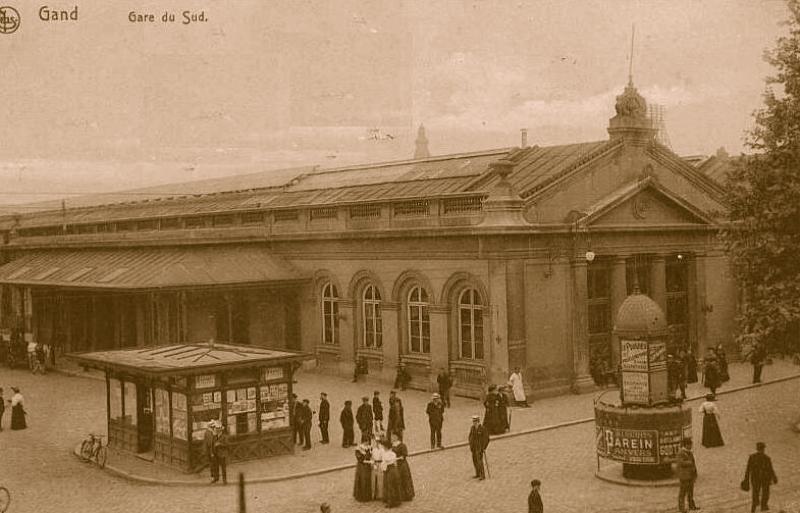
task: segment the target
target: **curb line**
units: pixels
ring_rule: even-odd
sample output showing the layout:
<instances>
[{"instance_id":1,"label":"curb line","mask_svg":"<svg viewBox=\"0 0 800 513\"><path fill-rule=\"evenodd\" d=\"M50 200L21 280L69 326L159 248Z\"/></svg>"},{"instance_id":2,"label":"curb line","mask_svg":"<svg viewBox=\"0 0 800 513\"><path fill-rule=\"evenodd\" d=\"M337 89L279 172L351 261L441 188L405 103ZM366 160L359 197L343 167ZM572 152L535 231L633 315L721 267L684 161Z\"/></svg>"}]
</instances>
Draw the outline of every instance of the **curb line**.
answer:
<instances>
[{"instance_id":1,"label":"curb line","mask_svg":"<svg viewBox=\"0 0 800 513\"><path fill-rule=\"evenodd\" d=\"M166 480L151 478L137 475L108 464L102 470L131 481L150 485L173 486L213 486L206 482L200 481ZM315 476L355 468L356 463L350 463L292 474L270 477L245 479L245 484L273 483ZM496 441L563 428L594 422L594 417L577 419L554 424L536 427L510 433L491 436L491 441ZM798 379L800 379L800 374L793 374L757 384L748 384L717 392L718 396ZM441 449L423 449L415 451L409 453L409 457L441 452L447 450L465 447L469 445L468 440L447 445ZM690 402L705 398L705 393L691 398L687 398L684 402ZM73 454L80 459L79 453L80 443ZM83 377L91 379L99 379L95 377L77 374L77 377ZM58 371L68 375L76 375L69 371ZM231 486L236 483L232 482L223 486Z\"/></svg>"}]
</instances>

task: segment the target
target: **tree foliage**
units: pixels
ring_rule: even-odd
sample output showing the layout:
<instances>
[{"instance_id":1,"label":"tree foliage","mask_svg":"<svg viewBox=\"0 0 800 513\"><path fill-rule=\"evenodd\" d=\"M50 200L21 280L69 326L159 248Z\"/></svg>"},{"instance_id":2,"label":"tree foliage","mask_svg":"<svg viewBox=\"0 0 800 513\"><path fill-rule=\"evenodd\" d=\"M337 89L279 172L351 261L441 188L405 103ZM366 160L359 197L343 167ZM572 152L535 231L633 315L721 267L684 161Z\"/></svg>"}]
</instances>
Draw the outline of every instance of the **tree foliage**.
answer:
<instances>
[{"instance_id":1,"label":"tree foliage","mask_svg":"<svg viewBox=\"0 0 800 513\"><path fill-rule=\"evenodd\" d=\"M725 240L743 296L739 320L739 342L745 345L761 342L776 351L798 350L796 346L800 321L800 0L787 0L790 15L786 25L789 33L778 39L774 48L765 53L765 59L777 70L767 80L763 107L754 114L755 126L748 135L747 142L750 154L743 157L728 175L728 198L731 226L725 233Z\"/></svg>"}]
</instances>

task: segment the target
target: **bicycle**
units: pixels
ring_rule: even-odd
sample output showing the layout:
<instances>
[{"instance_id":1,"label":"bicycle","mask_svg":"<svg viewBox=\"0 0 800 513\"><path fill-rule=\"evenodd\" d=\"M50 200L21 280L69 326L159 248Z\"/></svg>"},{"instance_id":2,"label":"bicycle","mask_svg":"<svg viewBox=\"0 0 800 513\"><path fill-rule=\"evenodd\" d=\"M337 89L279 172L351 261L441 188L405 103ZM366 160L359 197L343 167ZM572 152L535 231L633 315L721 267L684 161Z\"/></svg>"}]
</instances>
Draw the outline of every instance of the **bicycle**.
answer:
<instances>
[{"instance_id":1,"label":"bicycle","mask_svg":"<svg viewBox=\"0 0 800 513\"><path fill-rule=\"evenodd\" d=\"M87 438L82 442L80 452L81 459L85 462L94 461L100 468L104 468L107 458L107 446L102 444L103 435L97 435L89 433Z\"/></svg>"},{"instance_id":2,"label":"bicycle","mask_svg":"<svg viewBox=\"0 0 800 513\"><path fill-rule=\"evenodd\" d=\"M11 502L10 493L5 487L0 487L0 513L5 513L7 510Z\"/></svg>"}]
</instances>

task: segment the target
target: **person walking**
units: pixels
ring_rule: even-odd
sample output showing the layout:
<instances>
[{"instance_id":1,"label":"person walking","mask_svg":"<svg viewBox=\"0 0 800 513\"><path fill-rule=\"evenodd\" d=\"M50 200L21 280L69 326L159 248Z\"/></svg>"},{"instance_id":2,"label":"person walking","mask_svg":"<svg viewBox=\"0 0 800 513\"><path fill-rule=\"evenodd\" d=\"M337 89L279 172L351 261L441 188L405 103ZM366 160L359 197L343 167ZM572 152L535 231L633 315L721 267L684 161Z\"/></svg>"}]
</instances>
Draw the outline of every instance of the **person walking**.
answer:
<instances>
[{"instance_id":1,"label":"person walking","mask_svg":"<svg viewBox=\"0 0 800 513\"><path fill-rule=\"evenodd\" d=\"M229 439L224 426L217 420L215 424L215 429L214 452L216 456L217 463L219 470L218 475L221 475L222 481L223 484L227 484L227 467L228 455Z\"/></svg>"},{"instance_id":2,"label":"person walking","mask_svg":"<svg viewBox=\"0 0 800 513\"><path fill-rule=\"evenodd\" d=\"M707 448L719 447L725 445L720 430L718 421L719 411L714 401L715 398L713 394L707 394L704 401L698 409L703 416L702 445Z\"/></svg>"},{"instance_id":3,"label":"person walking","mask_svg":"<svg viewBox=\"0 0 800 513\"><path fill-rule=\"evenodd\" d=\"M444 407L449 408L450 406L450 390L452 386L452 379L450 375L443 366L441 367L438 375L437 376L438 392L441 398Z\"/></svg>"},{"instance_id":4,"label":"person walking","mask_svg":"<svg viewBox=\"0 0 800 513\"><path fill-rule=\"evenodd\" d=\"M524 387L523 377L519 367L515 367L513 373L510 375L508 384L512 389L516 406L529 407Z\"/></svg>"},{"instance_id":5,"label":"person walking","mask_svg":"<svg viewBox=\"0 0 800 513\"><path fill-rule=\"evenodd\" d=\"M376 390L373 394L372 404L373 410L374 428L374 432L377 436L381 435L384 431L383 420L383 407L382 403L380 399L380 392Z\"/></svg>"},{"instance_id":6,"label":"person walking","mask_svg":"<svg viewBox=\"0 0 800 513\"><path fill-rule=\"evenodd\" d=\"M719 367L714 350L709 348L704 362L703 377L703 385L710 390L712 394L716 395L716 390L720 387L721 383Z\"/></svg>"},{"instance_id":7,"label":"person walking","mask_svg":"<svg viewBox=\"0 0 800 513\"><path fill-rule=\"evenodd\" d=\"M303 450L309 450L312 448L311 441L311 428L313 420L313 412L310 406L310 402L308 399L304 399L299 411L300 421L300 426L302 437L304 444Z\"/></svg>"},{"instance_id":8,"label":"person walking","mask_svg":"<svg viewBox=\"0 0 800 513\"><path fill-rule=\"evenodd\" d=\"M763 368L767 355L765 345L761 343L756 343L753 348L750 355L750 360L753 367L753 374L752 383L754 384L761 383L761 376Z\"/></svg>"},{"instance_id":9,"label":"person walking","mask_svg":"<svg viewBox=\"0 0 800 513\"><path fill-rule=\"evenodd\" d=\"M26 429L27 426L25 417L26 413L24 406L24 399L18 387L10 387L14 393L10 401L11 408L12 412L11 417L11 430L19 430Z\"/></svg>"},{"instance_id":10,"label":"person walking","mask_svg":"<svg viewBox=\"0 0 800 513\"><path fill-rule=\"evenodd\" d=\"M691 439L683 439L682 446L677 455L676 473L680 484L679 488L678 501L679 511L686 512L686 502L687 498L690 511L699 509L694 500L694 486L697 476L697 470L695 460L692 451L692 443Z\"/></svg>"},{"instance_id":11,"label":"person walking","mask_svg":"<svg viewBox=\"0 0 800 513\"><path fill-rule=\"evenodd\" d=\"M0 432L4 431L3 430L2 424L3 416L5 409L5 401L3 395L3 389L4 388L0 387Z\"/></svg>"},{"instance_id":12,"label":"person walking","mask_svg":"<svg viewBox=\"0 0 800 513\"><path fill-rule=\"evenodd\" d=\"M469 433L468 440L475 472L473 477L481 480L485 480L484 454L489 443L489 431L481 424L479 415L472 415L472 426Z\"/></svg>"},{"instance_id":13,"label":"person walking","mask_svg":"<svg viewBox=\"0 0 800 513\"><path fill-rule=\"evenodd\" d=\"M720 380L722 384L730 380L728 368L728 363L725 350L724 349L723 344L719 343L715 349L715 354L717 359L720 375Z\"/></svg>"},{"instance_id":14,"label":"person walking","mask_svg":"<svg viewBox=\"0 0 800 513\"><path fill-rule=\"evenodd\" d=\"M321 444L329 444L329 432L328 432L330 416L330 405L327 399L327 394L323 391L320 395L320 399L318 419L318 423L321 434Z\"/></svg>"},{"instance_id":15,"label":"person walking","mask_svg":"<svg viewBox=\"0 0 800 513\"><path fill-rule=\"evenodd\" d=\"M342 448L348 448L354 446L354 418L352 410L352 401L346 400L344 404L344 407L340 415L340 421L343 429Z\"/></svg>"},{"instance_id":16,"label":"person walking","mask_svg":"<svg viewBox=\"0 0 800 513\"><path fill-rule=\"evenodd\" d=\"M373 420L373 413L369 398L365 395L362 399L362 403L359 407L356 414L356 421L359 427L361 434L361 441L368 441L372 438Z\"/></svg>"},{"instance_id":17,"label":"person walking","mask_svg":"<svg viewBox=\"0 0 800 513\"><path fill-rule=\"evenodd\" d=\"M760 505L761 511L768 511L769 507L770 485L779 483L772 465L771 458L765 454L765 444L759 441L756 445L756 452L749 456L744 479L742 484L749 483L752 490L752 494L751 513L755 513L757 505Z\"/></svg>"},{"instance_id":18,"label":"person walking","mask_svg":"<svg viewBox=\"0 0 800 513\"><path fill-rule=\"evenodd\" d=\"M208 462L212 484L217 482L219 479L219 465L215 451L216 441L216 436L215 429L217 420L210 420L206 426L203 435L203 444Z\"/></svg>"},{"instance_id":19,"label":"person walking","mask_svg":"<svg viewBox=\"0 0 800 513\"><path fill-rule=\"evenodd\" d=\"M386 437L391 440L391 435L396 434L402 441L405 428L404 419L404 411L402 401L397 395L396 391L392 390L390 393L389 406L388 421Z\"/></svg>"},{"instance_id":20,"label":"person walking","mask_svg":"<svg viewBox=\"0 0 800 513\"><path fill-rule=\"evenodd\" d=\"M431 449L438 448L442 448L442 433L444 409L445 407L438 393L433 393L431 401L427 404L426 413L428 417L430 430L430 439Z\"/></svg>"},{"instance_id":21,"label":"person walking","mask_svg":"<svg viewBox=\"0 0 800 513\"><path fill-rule=\"evenodd\" d=\"M531 480L531 491L528 497L528 513L543 513L543 504L540 495L540 490L541 482L537 479Z\"/></svg>"}]
</instances>

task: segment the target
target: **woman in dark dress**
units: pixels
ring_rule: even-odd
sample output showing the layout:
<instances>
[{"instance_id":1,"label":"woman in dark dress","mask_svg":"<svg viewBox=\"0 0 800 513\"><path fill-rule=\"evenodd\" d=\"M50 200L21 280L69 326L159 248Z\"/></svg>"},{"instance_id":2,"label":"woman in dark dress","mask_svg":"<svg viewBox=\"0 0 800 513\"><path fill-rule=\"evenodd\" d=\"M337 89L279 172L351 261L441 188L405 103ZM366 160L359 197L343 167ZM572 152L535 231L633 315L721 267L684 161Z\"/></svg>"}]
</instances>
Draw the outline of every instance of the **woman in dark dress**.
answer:
<instances>
[{"instance_id":1,"label":"woman in dark dress","mask_svg":"<svg viewBox=\"0 0 800 513\"><path fill-rule=\"evenodd\" d=\"M705 387L710 389L712 395L715 395L717 389L721 384L719 368L713 349L709 349L704 364L704 378L703 383Z\"/></svg>"},{"instance_id":2,"label":"woman in dark dress","mask_svg":"<svg viewBox=\"0 0 800 513\"><path fill-rule=\"evenodd\" d=\"M700 406L699 410L703 415L703 422L702 443L704 447L710 448L723 446L724 444L721 434L718 421L718 410L714 402L714 396L707 393L705 402Z\"/></svg>"},{"instance_id":3,"label":"woman in dark dress","mask_svg":"<svg viewBox=\"0 0 800 513\"><path fill-rule=\"evenodd\" d=\"M491 435L502 433L498 420L498 397L496 391L496 385L490 385L484 402L485 410L484 420L483 424Z\"/></svg>"},{"instance_id":4,"label":"woman in dark dress","mask_svg":"<svg viewBox=\"0 0 800 513\"><path fill-rule=\"evenodd\" d=\"M409 465L407 461L408 453L407 447L403 442L396 438L395 437L393 448L393 450L397 457L397 467L400 479L401 491L401 501L410 501L415 497L414 487Z\"/></svg>"},{"instance_id":5,"label":"woman in dark dress","mask_svg":"<svg viewBox=\"0 0 800 513\"><path fill-rule=\"evenodd\" d=\"M509 402L508 397L505 393L505 387L499 386L497 393L497 422L501 433L509 432L508 409Z\"/></svg>"},{"instance_id":6,"label":"woman in dark dress","mask_svg":"<svg viewBox=\"0 0 800 513\"><path fill-rule=\"evenodd\" d=\"M360 502L366 502L371 501L373 497L372 488L372 476L371 453L371 447L367 444L363 442L357 446L355 453L357 461L354 486L354 498Z\"/></svg>"},{"instance_id":7,"label":"woman in dark dress","mask_svg":"<svg viewBox=\"0 0 800 513\"><path fill-rule=\"evenodd\" d=\"M384 449L383 453L382 468L384 472L384 482L383 499L386 507L392 508L400 505L402 500L401 481L397 464L397 455L392 449L390 441L384 440L382 442Z\"/></svg>"},{"instance_id":8,"label":"woman in dark dress","mask_svg":"<svg viewBox=\"0 0 800 513\"><path fill-rule=\"evenodd\" d=\"M11 430L21 430L26 428L24 404L24 399L20 392L19 388L15 387L11 387L14 394L10 401L12 410L11 421Z\"/></svg>"},{"instance_id":9,"label":"woman in dark dress","mask_svg":"<svg viewBox=\"0 0 800 513\"><path fill-rule=\"evenodd\" d=\"M691 347L689 347L686 355L687 377L687 383L698 383L697 364L697 359Z\"/></svg>"},{"instance_id":10,"label":"woman in dark dress","mask_svg":"<svg viewBox=\"0 0 800 513\"><path fill-rule=\"evenodd\" d=\"M730 380L728 369L728 364L726 354L722 344L719 344L715 351L719 369L721 383L724 383Z\"/></svg>"}]
</instances>

